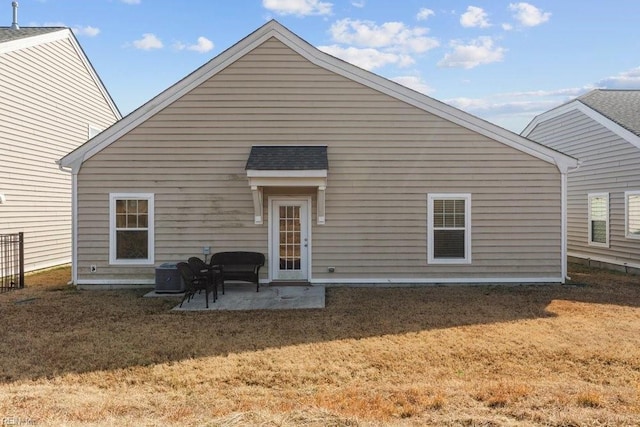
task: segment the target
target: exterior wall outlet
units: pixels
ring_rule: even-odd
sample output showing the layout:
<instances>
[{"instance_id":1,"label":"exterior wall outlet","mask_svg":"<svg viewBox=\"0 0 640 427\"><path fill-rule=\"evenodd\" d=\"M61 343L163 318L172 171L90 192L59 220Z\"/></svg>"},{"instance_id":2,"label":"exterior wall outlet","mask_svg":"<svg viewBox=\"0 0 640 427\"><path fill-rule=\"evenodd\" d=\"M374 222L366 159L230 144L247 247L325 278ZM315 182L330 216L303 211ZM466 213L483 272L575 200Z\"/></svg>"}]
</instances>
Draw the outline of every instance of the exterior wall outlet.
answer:
<instances>
[{"instance_id":1,"label":"exterior wall outlet","mask_svg":"<svg viewBox=\"0 0 640 427\"><path fill-rule=\"evenodd\" d=\"M333 273L335 272L335 267L328 267L328 272Z\"/></svg>"},{"instance_id":2,"label":"exterior wall outlet","mask_svg":"<svg viewBox=\"0 0 640 427\"><path fill-rule=\"evenodd\" d=\"M207 246L204 246L202 250L202 253L205 255L209 255L210 253L211 248Z\"/></svg>"},{"instance_id":3,"label":"exterior wall outlet","mask_svg":"<svg viewBox=\"0 0 640 427\"><path fill-rule=\"evenodd\" d=\"M90 268L90 272L93 273L97 272L97 266L95 265L91 265Z\"/></svg>"}]
</instances>

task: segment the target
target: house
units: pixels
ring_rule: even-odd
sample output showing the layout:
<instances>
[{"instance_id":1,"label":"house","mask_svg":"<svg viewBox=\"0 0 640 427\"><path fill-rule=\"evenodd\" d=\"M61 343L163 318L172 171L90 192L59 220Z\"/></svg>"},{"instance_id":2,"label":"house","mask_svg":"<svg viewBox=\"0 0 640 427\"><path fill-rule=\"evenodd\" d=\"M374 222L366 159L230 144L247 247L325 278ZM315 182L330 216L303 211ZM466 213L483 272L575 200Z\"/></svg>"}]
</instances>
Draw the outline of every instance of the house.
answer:
<instances>
[{"instance_id":1,"label":"house","mask_svg":"<svg viewBox=\"0 0 640 427\"><path fill-rule=\"evenodd\" d=\"M82 144L102 129L107 128L122 116L69 28L20 27L15 25L11 27L0 27L0 234L23 232L25 272L71 262L71 216L71 175L60 170L56 163L60 157Z\"/></svg>"},{"instance_id":2,"label":"house","mask_svg":"<svg viewBox=\"0 0 640 427\"><path fill-rule=\"evenodd\" d=\"M261 282L292 280L329 284L523 283L562 282L566 274L563 234L563 196L566 172L577 164L577 160L319 51L274 20L269 22L61 160L61 165L73 173L76 214L74 226L74 282L88 288L154 284L154 267L191 256L230 250L258 251L267 255L267 265L261 271Z\"/></svg>"},{"instance_id":3,"label":"house","mask_svg":"<svg viewBox=\"0 0 640 427\"><path fill-rule=\"evenodd\" d=\"M522 135L579 159L581 166L568 175L568 255L572 260L639 273L640 269L640 149L640 90L593 90L565 104L539 115L523 130Z\"/></svg>"}]
</instances>

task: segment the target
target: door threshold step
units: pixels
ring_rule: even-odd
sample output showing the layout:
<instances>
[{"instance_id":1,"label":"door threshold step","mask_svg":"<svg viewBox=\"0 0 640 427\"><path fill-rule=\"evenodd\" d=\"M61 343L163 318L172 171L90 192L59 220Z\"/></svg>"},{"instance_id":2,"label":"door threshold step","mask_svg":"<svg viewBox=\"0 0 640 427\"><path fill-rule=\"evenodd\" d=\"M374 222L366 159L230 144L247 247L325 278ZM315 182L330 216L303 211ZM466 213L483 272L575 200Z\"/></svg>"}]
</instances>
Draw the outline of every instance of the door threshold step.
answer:
<instances>
[{"instance_id":1,"label":"door threshold step","mask_svg":"<svg viewBox=\"0 0 640 427\"><path fill-rule=\"evenodd\" d=\"M310 282L306 281L292 280L280 280L276 281L269 282L269 286L310 286Z\"/></svg>"}]
</instances>

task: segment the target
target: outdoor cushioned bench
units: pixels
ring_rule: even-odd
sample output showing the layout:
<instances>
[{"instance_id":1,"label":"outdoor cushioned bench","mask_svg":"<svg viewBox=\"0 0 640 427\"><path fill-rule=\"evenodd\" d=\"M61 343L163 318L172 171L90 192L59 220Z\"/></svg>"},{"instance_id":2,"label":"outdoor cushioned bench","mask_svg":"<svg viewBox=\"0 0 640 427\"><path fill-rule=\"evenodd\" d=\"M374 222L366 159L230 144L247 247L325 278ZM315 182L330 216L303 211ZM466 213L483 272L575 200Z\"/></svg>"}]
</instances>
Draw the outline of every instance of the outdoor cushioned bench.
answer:
<instances>
[{"instance_id":1,"label":"outdoor cushioned bench","mask_svg":"<svg viewBox=\"0 0 640 427\"><path fill-rule=\"evenodd\" d=\"M256 284L257 293L259 290L259 270L265 263L265 258L264 254L256 252L234 251L229 252L220 252L213 255L210 261L210 266L216 265L220 267L222 278L222 289L224 295L224 282L227 280L234 280L251 282Z\"/></svg>"}]
</instances>

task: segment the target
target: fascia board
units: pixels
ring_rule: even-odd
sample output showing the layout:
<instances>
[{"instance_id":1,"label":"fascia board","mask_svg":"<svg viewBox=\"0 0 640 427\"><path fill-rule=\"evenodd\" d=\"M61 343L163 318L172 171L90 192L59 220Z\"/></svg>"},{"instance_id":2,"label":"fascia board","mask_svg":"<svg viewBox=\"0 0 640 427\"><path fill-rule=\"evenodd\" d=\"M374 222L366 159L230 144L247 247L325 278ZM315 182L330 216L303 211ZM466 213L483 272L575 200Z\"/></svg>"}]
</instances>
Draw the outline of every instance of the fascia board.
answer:
<instances>
[{"instance_id":1,"label":"fascia board","mask_svg":"<svg viewBox=\"0 0 640 427\"><path fill-rule=\"evenodd\" d=\"M316 178L318 177L325 178L327 177L327 169L317 170L252 170L248 169L247 172L247 176L250 178Z\"/></svg>"}]
</instances>

